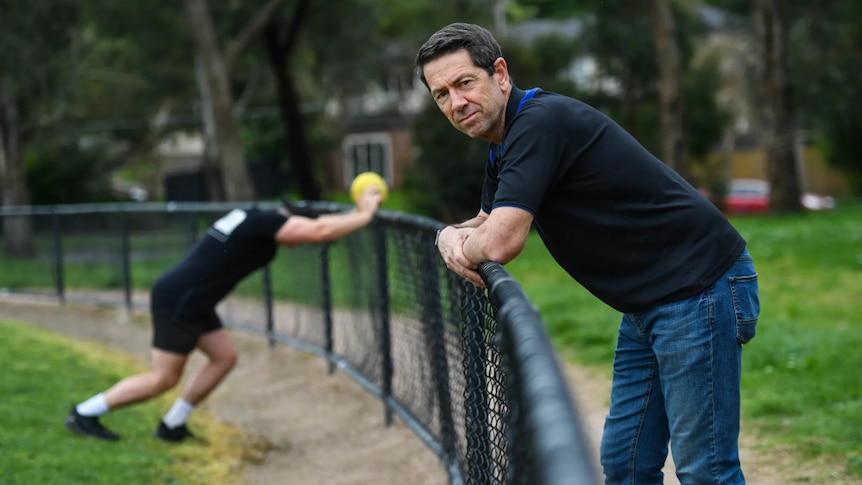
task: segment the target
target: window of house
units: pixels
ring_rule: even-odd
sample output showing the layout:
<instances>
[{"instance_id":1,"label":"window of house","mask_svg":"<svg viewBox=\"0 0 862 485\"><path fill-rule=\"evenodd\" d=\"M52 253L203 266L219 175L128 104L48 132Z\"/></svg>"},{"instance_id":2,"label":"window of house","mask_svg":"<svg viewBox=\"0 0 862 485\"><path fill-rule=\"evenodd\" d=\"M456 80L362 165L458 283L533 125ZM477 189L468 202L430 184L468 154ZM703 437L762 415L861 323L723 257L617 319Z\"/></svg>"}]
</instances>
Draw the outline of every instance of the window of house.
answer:
<instances>
[{"instance_id":1,"label":"window of house","mask_svg":"<svg viewBox=\"0 0 862 485\"><path fill-rule=\"evenodd\" d=\"M350 183L357 174L368 171L372 171L381 175L391 187L392 183L392 143L390 135L386 133L368 133L364 134L355 134L347 135L343 142L344 159L343 168L345 188L349 188Z\"/></svg>"}]
</instances>

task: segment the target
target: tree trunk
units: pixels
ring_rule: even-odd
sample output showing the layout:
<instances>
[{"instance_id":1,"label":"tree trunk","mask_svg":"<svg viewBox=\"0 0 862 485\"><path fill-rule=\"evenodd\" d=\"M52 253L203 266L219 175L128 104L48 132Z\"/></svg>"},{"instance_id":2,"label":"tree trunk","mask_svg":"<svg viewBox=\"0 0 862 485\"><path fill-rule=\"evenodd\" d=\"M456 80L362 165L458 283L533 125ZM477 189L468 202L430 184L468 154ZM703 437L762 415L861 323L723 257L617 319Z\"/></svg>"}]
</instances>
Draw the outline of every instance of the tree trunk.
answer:
<instances>
[{"instance_id":1,"label":"tree trunk","mask_svg":"<svg viewBox=\"0 0 862 485\"><path fill-rule=\"evenodd\" d=\"M491 4L491 13L493 21L494 35L499 39L503 39L507 37L508 31L506 17L506 8L507 0L492 0Z\"/></svg>"},{"instance_id":2,"label":"tree trunk","mask_svg":"<svg viewBox=\"0 0 862 485\"><path fill-rule=\"evenodd\" d=\"M20 134L18 126L18 110L13 97L11 81L7 78L0 80L0 190L3 206L28 206L30 202L28 187L26 181L26 173L20 145ZM10 256L27 257L35 255L35 247L32 236L32 225L29 216L7 216L2 218L2 229L3 251Z\"/></svg>"},{"instance_id":3,"label":"tree trunk","mask_svg":"<svg viewBox=\"0 0 862 485\"><path fill-rule=\"evenodd\" d=\"M209 85L203 63L199 55L195 55L195 76L201 103L201 114L203 129L204 148L202 164L202 174L207 200L214 201L224 200L226 195L221 180L219 165L218 148L216 141L216 129Z\"/></svg>"},{"instance_id":4,"label":"tree trunk","mask_svg":"<svg viewBox=\"0 0 862 485\"><path fill-rule=\"evenodd\" d=\"M275 77L286 145L291 155L293 170L297 188L302 199L311 200L321 200L321 189L314 175L313 161L307 138L298 95L291 75L290 58L299 29L307 12L309 0L300 0L297 5L291 23L286 32L279 21L273 18L264 31L264 38L269 62Z\"/></svg>"},{"instance_id":5,"label":"tree trunk","mask_svg":"<svg viewBox=\"0 0 862 485\"><path fill-rule=\"evenodd\" d=\"M774 213L798 212L802 210L795 116L792 87L788 76L787 59L788 37L780 2L776 0L756 0L754 11L756 30L761 50L761 79L763 88L762 117L767 173L767 178L770 185L770 210Z\"/></svg>"},{"instance_id":6,"label":"tree trunk","mask_svg":"<svg viewBox=\"0 0 862 485\"><path fill-rule=\"evenodd\" d=\"M206 0L185 0L185 8L194 39L197 54L200 58L208 87L210 107L203 110L211 109L213 122L215 129L215 144L226 198L231 201L252 201L256 196L246 161L245 152L241 142L238 128L233 112L233 105L228 76L223 57L217 43Z\"/></svg>"},{"instance_id":7,"label":"tree trunk","mask_svg":"<svg viewBox=\"0 0 862 485\"><path fill-rule=\"evenodd\" d=\"M684 109L682 79L679 50L677 42L675 20L668 0L650 0L649 5L650 20L655 44L657 65L659 76L661 143L661 158L671 167L687 180L691 181L691 175L684 124Z\"/></svg>"}]
</instances>

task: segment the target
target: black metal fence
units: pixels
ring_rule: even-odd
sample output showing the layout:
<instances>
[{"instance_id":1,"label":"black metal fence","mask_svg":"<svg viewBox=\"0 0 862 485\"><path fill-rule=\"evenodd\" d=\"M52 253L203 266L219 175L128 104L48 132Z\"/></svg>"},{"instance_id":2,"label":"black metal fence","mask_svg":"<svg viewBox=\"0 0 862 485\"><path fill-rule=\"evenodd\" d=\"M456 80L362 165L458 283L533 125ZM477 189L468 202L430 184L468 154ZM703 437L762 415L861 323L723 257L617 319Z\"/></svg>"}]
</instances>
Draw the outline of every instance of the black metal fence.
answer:
<instances>
[{"instance_id":1,"label":"black metal fence","mask_svg":"<svg viewBox=\"0 0 862 485\"><path fill-rule=\"evenodd\" d=\"M488 290L478 289L445 268L432 243L440 221L381 209L372 225L336 242L281 250L273 263L239 285L218 309L227 325L315 354L327 360L332 373L337 367L382 401L387 425L396 413L440 459L452 484L595 484L600 482L579 418L539 315L512 277L499 264L485 263L479 270ZM240 204L188 203L135 203L123 204L0 208L3 229L15 237L3 236L4 251L0 258L0 289L60 300L148 310L148 289L158 276L181 258L194 240L221 214ZM315 202L307 204L317 211L332 212L348 208L335 203ZM259 208L276 208L275 203L258 203Z\"/></svg>"}]
</instances>

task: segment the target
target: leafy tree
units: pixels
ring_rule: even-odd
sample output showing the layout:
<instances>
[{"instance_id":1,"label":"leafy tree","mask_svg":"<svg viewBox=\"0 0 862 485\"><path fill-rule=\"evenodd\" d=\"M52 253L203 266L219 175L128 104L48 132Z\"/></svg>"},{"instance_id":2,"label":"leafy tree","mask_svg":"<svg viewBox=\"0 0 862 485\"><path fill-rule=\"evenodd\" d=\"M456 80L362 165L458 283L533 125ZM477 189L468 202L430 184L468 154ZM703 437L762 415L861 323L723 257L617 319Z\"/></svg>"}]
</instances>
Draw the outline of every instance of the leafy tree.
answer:
<instances>
[{"instance_id":1,"label":"leafy tree","mask_svg":"<svg viewBox=\"0 0 862 485\"><path fill-rule=\"evenodd\" d=\"M8 2L0 3L0 63L0 191L3 205L29 205L30 197L25 180L24 153L35 132L45 125L53 125L66 111L65 80L73 69L75 56L76 34L80 12L77 3L71 0L52 0L54 1L16 3L13 8ZM3 246L7 253L20 256L33 253L32 228L27 217L5 217L3 221Z\"/></svg>"},{"instance_id":2,"label":"leafy tree","mask_svg":"<svg viewBox=\"0 0 862 485\"><path fill-rule=\"evenodd\" d=\"M642 2L630 2L623 0L607 0L597 5L592 15L586 19L580 40L584 50L597 64L596 79L605 79L605 86L586 95L585 100L608 114L634 135L653 153L658 153L659 139L657 116L641 116L648 111L657 114L656 102L657 96L657 69L649 21Z\"/></svg>"},{"instance_id":3,"label":"leafy tree","mask_svg":"<svg viewBox=\"0 0 862 485\"><path fill-rule=\"evenodd\" d=\"M351 115L362 114L350 109L357 98L365 94L373 83L385 79L392 64L404 66L404 62L392 63L391 50L399 46L397 41L388 42L380 32L380 20L384 12L381 2L369 0L298 0L290 10L272 18L264 33L264 46L276 89L276 98L282 121L283 138L291 163L295 188L303 199L320 199L322 191L319 179L322 174L320 160L328 160L328 156L321 156L317 151L316 142L330 138L341 129L340 124ZM318 112L304 112L303 104L329 105L334 116L324 117Z\"/></svg>"},{"instance_id":4,"label":"leafy tree","mask_svg":"<svg viewBox=\"0 0 862 485\"><path fill-rule=\"evenodd\" d=\"M300 99L293 71L292 57L296 51L300 29L306 21L311 0L298 0L290 19L284 20L279 16L272 16L264 31L264 44L277 88L279 109L281 114L285 142L292 155L293 167L301 198L309 200L318 200L322 197L320 185L314 176L312 158L300 103Z\"/></svg>"},{"instance_id":5,"label":"leafy tree","mask_svg":"<svg viewBox=\"0 0 862 485\"><path fill-rule=\"evenodd\" d=\"M562 19L580 16L590 12L592 5L588 2L573 2L569 0L518 0L509 2L508 9L511 15L516 15L522 17L545 18Z\"/></svg>"},{"instance_id":6,"label":"leafy tree","mask_svg":"<svg viewBox=\"0 0 862 485\"><path fill-rule=\"evenodd\" d=\"M693 161L702 162L715 146L716 141L722 137L725 127L729 126L731 121L729 113L718 106L715 94L720 88L719 58L705 60L701 65L690 67L683 80L683 85L686 107L686 125L688 151Z\"/></svg>"},{"instance_id":7,"label":"leafy tree","mask_svg":"<svg viewBox=\"0 0 862 485\"><path fill-rule=\"evenodd\" d=\"M679 45L677 37L677 23L669 0L650 0L647 5L654 41L659 79L658 84L660 111L661 141L660 157L684 178L691 181L687 141L687 132L684 127L685 119L684 91L682 87L683 79Z\"/></svg>"},{"instance_id":8,"label":"leafy tree","mask_svg":"<svg viewBox=\"0 0 862 485\"><path fill-rule=\"evenodd\" d=\"M151 194L159 194L161 186L160 170L161 162L153 153L154 147L169 133L199 125L199 118L193 114L198 97L191 64L193 51L184 20L174 0L127 0L120 2L109 0L90 0L80 3L82 8L82 34L79 41L79 55L69 89L73 95L68 114L56 131L42 133L41 143L67 143L71 140L85 138L90 144L95 140L104 147L101 152L108 160L101 167L112 172L112 177L124 177L130 181L144 184ZM93 173L94 179L102 175Z\"/></svg>"},{"instance_id":9,"label":"leafy tree","mask_svg":"<svg viewBox=\"0 0 862 485\"><path fill-rule=\"evenodd\" d=\"M862 149L855 139L862 124L862 85L857 74L860 60L857 47L862 39L862 29L858 20L862 14L862 4L852 0L835 0L812 2L801 0L787 0L778 4L783 10L788 45L786 49L786 80L792 84L792 100L795 109L797 126L812 131L819 147L829 163L841 169L848 177L855 193L862 193ZM753 31L754 19L752 3L742 0L708 0L709 4L719 7L749 21L739 23L742 36ZM754 105L761 105L760 100L751 100Z\"/></svg>"},{"instance_id":10,"label":"leafy tree","mask_svg":"<svg viewBox=\"0 0 862 485\"><path fill-rule=\"evenodd\" d=\"M254 187L247 167L245 154L234 113L234 101L230 83L229 74L238 56L262 30L283 0L270 0L260 7L248 20L244 27L222 48L216 35L207 0L184 0L184 6L195 45L195 67L201 95L203 121L207 150L205 156L207 160L216 159L222 174L221 180L227 200L252 200L255 196Z\"/></svg>"},{"instance_id":11,"label":"leafy tree","mask_svg":"<svg viewBox=\"0 0 862 485\"><path fill-rule=\"evenodd\" d=\"M786 21L781 2L774 0L755 0L754 14L761 55L761 77L763 88L762 121L764 125L767 177L771 187L770 194L770 211L778 213L802 211L801 194L797 145L797 128L792 83L788 75L787 63L789 46Z\"/></svg>"},{"instance_id":12,"label":"leafy tree","mask_svg":"<svg viewBox=\"0 0 862 485\"><path fill-rule=\"evenodd\" d=\"M537 86L549 91L575 96L580 92L575 80L570 74L570 70L574 62L581 54L577 39L552 34L538 37L528 44L508 39L501 40L501 46L508 65L513 82L522 89L526 89Z\"/></svg>"},{"instance_id":13,"label":"leafy tree","mask_svg":"<svg viewBox=\"0 0 862 485\"><path fill-rule=\"evenodd\" d=\"M862 27L858 20L862 14L862 4L851 0L835 0L823 2L804 2L795 0L790 2L787 18L793 20L789 28L789 40L792 46L789 53L789 68L794 81L800 124L815 131L818 145L828 162L841 170L847 175L854 193L862 195L862 147L858 142L858 135L862 130L862 77L858 76L859 66L862 61L858 47L862 41Z\"/></svg>"},{"instance_id":14,"label":"leafy tree","mask_svg":"<svg viewBox=\"0 0 862 485\"><path fill-rule=\"evenodd\" d=\"M111 191L109 172L106 166L106 158L99 148L82 149L75 143L55 143L33 148L28 151L26 159L27 171L27 184L30 188L33 204L52 205L79 203L109 202L119 200Z\"/></svg>"},{"instance_id":15,"label":"leafy tree","mask_svg":"<svg viewBox=\"0 0 862 485\"><path fill-rule=\"evenodd\" d=\"M670 4L674 28L661 27L676 33L665 33L665 44L675 41L674 49L678 60L669 64L667 82L672 83L664 89L673 96L666 95L665 105L677 111L685 106L685 113L666 114L678 133L665 136L660 131L662 113L660 100L658 58L668 53L657 53L655 40L646 2L628 2L624 0L607 0L594 6L592 13L584 18L584 28L578 39L582 52L596 62L598 86L581 87L580 97L609 115L635 136L646 148L661 157L668 158L667 151L677 153L668 160L697 158L704 145L711 145L719 139L727 118L718 111L714 99L716 83L696 83L701 74L692 61L696 47L707 31L693 9L675 2ZM711 127L705 131L692 133L694 127ZM661 150L662 142L668 143L669 148ZM684 176L689 170L678 168Z\"/></svg>"}]
</instances>

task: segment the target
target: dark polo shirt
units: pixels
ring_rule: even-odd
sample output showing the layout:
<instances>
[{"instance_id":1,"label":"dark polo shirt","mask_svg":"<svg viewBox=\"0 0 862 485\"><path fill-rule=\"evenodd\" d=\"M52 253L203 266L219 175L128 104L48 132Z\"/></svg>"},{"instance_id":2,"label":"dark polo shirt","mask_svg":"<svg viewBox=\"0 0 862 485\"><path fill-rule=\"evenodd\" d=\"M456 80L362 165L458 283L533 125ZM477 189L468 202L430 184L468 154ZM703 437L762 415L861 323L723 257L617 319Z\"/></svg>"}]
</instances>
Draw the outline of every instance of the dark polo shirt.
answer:
<instances>
[{"instance_id":1,"label":"dark polo shirt","mask_svg":"<svg viewBox=\"0 0 862 485\"><path fill-rule=\"evenodd\" d=\"M720 211L677 173L655 157L619 125L602 113L581 101L558 94L539 90L525 101L525 91L514 88L507 107L503 145L491 144L482 197L482 210L488 213L498 207L518 207L534 215L534 225L552 256L577 281L602 301L621 312L630 313L646 310L656 305L689 297L708 287L733 264L745 248L745 241Z\"/></svg>"},{"instance_id":2,"label":"dark polo shirt","mask_svg":"<svg viewBox=\"0 0 862 485\"><path fill-rule=\"evenodd\" d=\"M169 315L179 320L192 322L209 317L218 303L241 281L252 272L264 266L274 259L278 247L274 236L288 218L278 213L253 209L235 209L216 221L190 250L184 259L161 276L152 289L151 304L153 313Z\"/></svg>"}]
</instances>

